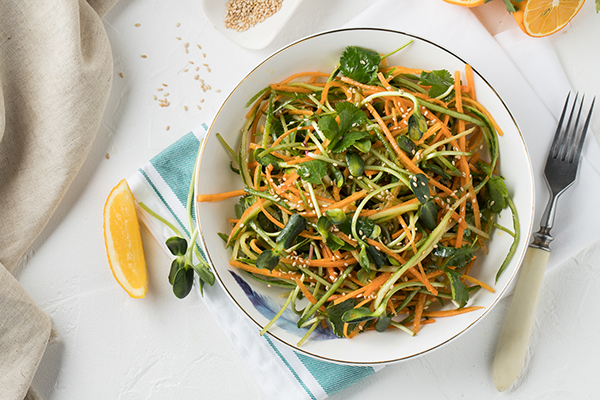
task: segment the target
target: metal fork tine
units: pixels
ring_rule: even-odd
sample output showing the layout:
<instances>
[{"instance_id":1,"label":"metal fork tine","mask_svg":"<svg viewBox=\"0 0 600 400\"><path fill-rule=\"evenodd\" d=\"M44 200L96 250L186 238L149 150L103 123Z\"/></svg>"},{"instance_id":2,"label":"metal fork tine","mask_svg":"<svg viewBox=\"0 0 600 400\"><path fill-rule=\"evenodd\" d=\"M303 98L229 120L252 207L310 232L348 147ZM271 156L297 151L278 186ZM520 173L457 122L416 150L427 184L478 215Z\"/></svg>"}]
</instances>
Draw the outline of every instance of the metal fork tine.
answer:
<instances>
[{"instance_id":1,"label":"metal fork tine","mask_svg":"<svg viewBox=\"0 0 600 400\"><path fill-rule=\"evenodd\" d=\"M578 93L576 93L568 120L567 125L564 131L561 135L560 143L557 156L560 160L564 160L568 149L568 144L570 141L571 129L571 125L576 105L577 105Z\"/></svg>"},{"instance_id":2,"label":"metal fork tine","mask_svg":"<svg viewBox=\"0 0 600 400\"><path fill-rule=\"evenodd\" d=\"M580 157L585 139L590 122L592 114L593 109L595 104L596 96L594 96L582 131L581 136L578 141L576 149L570 162L578 162Z\"/></svg>"},{"instance_id":3,"label":"metal fork tine","mask_svg":"<svg viewBox=\"0 0 600 400\"><path fill-rule=\"evenodd\" d=\"M556 158L558 150L560 140L561 136L561 131L564 120L568 106L571 93L570 91L567 96L557 128L554 137L549 153L549 157Z\"/></svg>"},{"instance_id":4,"label":"metal fork tine","mask_svg":"<svg viewBox=\"0 0 600 400\"><path fill-rule=\"evenodd\" d=\"M573 129L569 131L566 143L566 154L563 160L567 160L568 162L572 162L574 153L577 149L577 145L582 134L578 131L579 123L584 102L585 98L585 94L582 96L577 115ZM573 107L573 111L575 111L575 104Z\"/></svg>"}]
</instances>

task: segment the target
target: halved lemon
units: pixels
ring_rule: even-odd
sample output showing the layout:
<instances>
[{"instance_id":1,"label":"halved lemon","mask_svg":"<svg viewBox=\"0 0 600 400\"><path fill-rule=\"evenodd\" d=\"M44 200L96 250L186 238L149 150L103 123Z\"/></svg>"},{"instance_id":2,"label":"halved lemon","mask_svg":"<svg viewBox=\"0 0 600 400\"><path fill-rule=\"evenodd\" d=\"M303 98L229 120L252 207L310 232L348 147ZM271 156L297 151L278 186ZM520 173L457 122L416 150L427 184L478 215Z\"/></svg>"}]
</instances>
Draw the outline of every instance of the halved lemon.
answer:
<instances>
[{"instance_id":1,"label":"halved lemon","mask_svg":"<svg viewBox=\"0 0 600 400\"><path fill-rule=\"evenodd\" d=\"M526 0L526 2L517 3L518 11L512 14L521 29L527 34L534 37L542 37L550 35L565 27L579 11L586 0Z\"/></svg>"},{"instance_id":2,"label":"halved lemon","mask_svg":"<svg viewBox=\"0 0 600 400\"><path fill-rule=\"evenodd\" d=\"M108 259L113 274L117 281L132 298L144 298L148 288L148 281L147 268L138 219L133 195L125 179L112 189L107 199L104 210L104 236Z\"/></svg>"},{"instance_id":3,"label":"halved lemon","mask_svg":"<svg viewBox=\"0 0 600 400\"><path fill-rule=\"evenodd\" d=\"M443 0L446 2L451 4L469 7L473 7L478 6L484 4L486 0Z\"/></svg>"}]
</instances>

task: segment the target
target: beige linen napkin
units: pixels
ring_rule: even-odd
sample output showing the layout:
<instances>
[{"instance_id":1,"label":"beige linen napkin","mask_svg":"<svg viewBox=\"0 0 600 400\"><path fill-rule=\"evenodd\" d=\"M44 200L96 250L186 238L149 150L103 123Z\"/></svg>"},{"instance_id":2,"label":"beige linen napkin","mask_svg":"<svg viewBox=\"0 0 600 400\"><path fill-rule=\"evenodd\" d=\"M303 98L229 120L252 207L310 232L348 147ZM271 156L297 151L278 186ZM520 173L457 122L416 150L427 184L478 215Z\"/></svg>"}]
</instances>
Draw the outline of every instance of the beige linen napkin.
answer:
<instances>
[{"instance_id":1,"label":"beige linen napkin","mask_svg":"<svg viewBox=\"0 0 600 400\"><path fill-rule=\"evenodd\" d=\"M98 129L109 96L113 66L110 45L100 19L117 0L1 0L0 5L0 399L22 400L26 395L49 338L51 329L50 319L36 306L11 273L20 259L45 226L85 159Z\"/></svg>"}]
</instances>

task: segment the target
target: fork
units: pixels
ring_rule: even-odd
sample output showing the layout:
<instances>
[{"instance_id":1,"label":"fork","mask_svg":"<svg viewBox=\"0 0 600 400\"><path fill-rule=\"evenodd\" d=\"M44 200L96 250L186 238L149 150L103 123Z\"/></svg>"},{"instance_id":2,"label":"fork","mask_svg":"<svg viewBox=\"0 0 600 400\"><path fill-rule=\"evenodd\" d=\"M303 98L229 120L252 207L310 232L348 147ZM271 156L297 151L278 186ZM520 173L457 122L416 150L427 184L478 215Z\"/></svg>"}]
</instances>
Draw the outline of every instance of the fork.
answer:
<instances>
[{"instance_id":1,"label":"fork","mask_svg":"<svg viewBox=\"0 0 600 400\"><path fill-rule=\"evenodd\" d=\"M559 196L567 190L576 180L580 157L595 101L594 97L582 129L578 129L583 105L584 95L577 108L578 93L575 95L566 126L563 130L563 125L569 106L570 93L569 92L562 112L545 165L545 178L550 194L549 201L542 216L539 231L533 234L533 240L528 249L525 257L512 301L498 346L494 362L493 371L494 383L498 391L503 391L510 387L518 376L523 366L545 269L550 253L549 244L553 239L550 233L554 223L555 212Z\"/></svg>"}]
</instances>

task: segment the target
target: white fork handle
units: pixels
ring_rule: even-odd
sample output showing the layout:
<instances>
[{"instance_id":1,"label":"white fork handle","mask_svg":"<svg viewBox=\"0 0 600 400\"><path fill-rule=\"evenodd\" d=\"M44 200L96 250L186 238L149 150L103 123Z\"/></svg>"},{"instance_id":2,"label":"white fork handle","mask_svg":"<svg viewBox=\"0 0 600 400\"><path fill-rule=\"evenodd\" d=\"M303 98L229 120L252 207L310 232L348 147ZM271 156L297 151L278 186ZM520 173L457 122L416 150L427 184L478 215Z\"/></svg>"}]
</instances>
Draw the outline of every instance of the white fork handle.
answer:
<instances>
[{"instance_id":1,"label":"white fork handle","mask_svg":"<svg viewBox=\"0 0 600 400\"><path fill-rule=\"evenodd\" d=\"M534 317L544 273L550 252L545 250L529 247L520 272L515 291L502 334L498 345L493 368L493 377L495 385L498 391L503 391L509 388L517 378L523 366L530 336Z\"/></svg>"}]
</instances>

